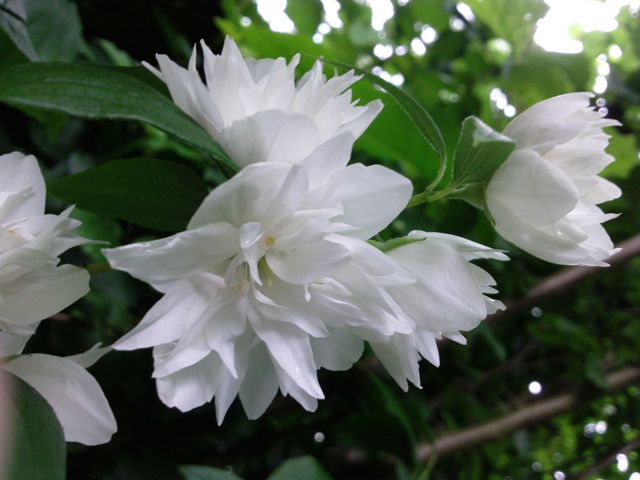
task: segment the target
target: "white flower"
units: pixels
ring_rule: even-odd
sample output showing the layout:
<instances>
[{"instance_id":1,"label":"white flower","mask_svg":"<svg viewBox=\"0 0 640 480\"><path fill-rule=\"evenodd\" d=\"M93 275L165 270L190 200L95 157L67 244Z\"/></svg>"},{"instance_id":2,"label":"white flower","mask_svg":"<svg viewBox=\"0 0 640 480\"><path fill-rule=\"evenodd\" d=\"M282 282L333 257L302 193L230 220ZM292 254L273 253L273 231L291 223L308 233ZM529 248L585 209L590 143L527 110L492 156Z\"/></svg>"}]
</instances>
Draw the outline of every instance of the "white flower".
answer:
<instances>
[{"instance_id":1,"label":"white flower","mask_svg":"<svg viewBox=\"0 0 640 480\"><path fill-rule=\"evenodd\" d=\"M572 93L551 98L535 105L518 116L507 126L504 133L516 142L516 149L496 172L488 185L486 193L487 206L499 234L522 249L549 262L566 265L585 265L606 266L605 260L617 251L601 224L617 215L604 213L596 205L621 196L620 188L597 175L613 158L605 152L609 136L603 132L603 128L618 125L617 121L604 118L589 106L590 93Z\"/></svg>"},{"instance_id":2,"label":"white flower","mask_svg":"<svg viewBox=\"0 0 640 480\"><path fill-rule=\"evenodd\" d=\"M413 231L406 238L417 240L391 250L386 254L418 278L414 284L387 287L389 293L415 323L417 331L411 335L397 334L387 343L372 345L377 357L386 360L385 365L397 382L406 390L407 379L419 387L418 361L420 355L436 366L440 364L436 340L445 337L461 343L467 342L460 332L472 330L488 315L505 308L501 302L485 295L496 293L494 280L486 271L470 262L477 259L509 260L507 256L501 252L463 238L448 234Z\"/></svg>"},{"instance_id":3,"label":"white flower","mask_svg":"<svg viewBox=\"0 0 640 480\"><path fill-rule=\"evenodd\" d=\"M37 322L62 310L89 292L89 275L85 270L69 265L59 266L59 255L70 248L87 241L69 232L79 225L78 221L69 218L70 209L59 215L44 214L45 202L45 185L36 158L16 152L0 156L0 329L19 334L33 333Z\"/></svg>"},{"instance_id":4,"label":"white flower","mask_svg":"<svg viewBox=\"0 0 640 480\"><path fill-rule=\"evenodd\" d=\"M310 411L324 395L317 381L317 368L345 370L362 354L363 339L381 341L397 332L410 333L414 327L383 287L412 281L379 251L365 241L390 223L405 206L413 190L408 179L381 166L347 165L352 139L348 132L333 139L297 165L276 162L252 164L210 193L191 219L186 231L164 239L103 250L113 268L128 272L165 293L139 324L113 346L123 351L154 346L155 376L160 399L184 412L209 401L215 396L217 419L221 422L231 402L238 394L249 418L258 418L270 404L278 389L294 398Z\"/></svg>"},{"instance_id":5,"label":"white flower","mask_svg":"<svg viewBox=\"0 0 640 480\"><path fill-rule=\"evenodd\" d=\"M110 351L110 347L95 347L82 354L66 357L61 357L45 354L20 354L31 335L15 335L5 332L0 332L0 357L12 357L0 365L0 369L10 373L26 382L46 400L54 411L64 431L65 440L82 443L86 445L96 445L109 442L112 436L117 430L116 422L107 400L94 377L85 370Z\"/></svg>"},{"instance_id":6,"label":"white flower","mask_svg":"<svg viewBox=\"0 0 640 480\"><path fill-rule=\"evenodd\" d=\"M263 59L243 58L238 48L231 38L227 37L221 55L216 55L202 42L206 83L202 81L196 67L197 56L195 48L187 69L180 67L165 55L157 55L159 71L149 65L145 65L167 84L172 97L177 106L199 123L223 148L233 161L242 166L258 162L276 162L293 163L304 158L324 142L344 132L350 132L354 139L360 136L383 107L379 100L364 106L355 106L348 88L360 78L351 72L325 80L320 61L296 83L294 74L299 58L297 54L287 66L285 59Z\"/></svg>"}]
</instances>

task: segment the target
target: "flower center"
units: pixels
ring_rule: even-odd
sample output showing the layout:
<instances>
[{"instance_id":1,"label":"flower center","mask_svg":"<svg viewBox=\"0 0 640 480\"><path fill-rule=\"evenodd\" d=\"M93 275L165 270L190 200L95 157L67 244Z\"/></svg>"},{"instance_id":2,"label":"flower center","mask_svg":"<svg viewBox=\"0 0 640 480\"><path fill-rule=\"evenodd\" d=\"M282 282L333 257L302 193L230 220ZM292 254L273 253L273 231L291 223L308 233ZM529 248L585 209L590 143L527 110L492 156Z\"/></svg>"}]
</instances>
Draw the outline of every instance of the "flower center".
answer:
<instances>
[{"instance_id":1,"label":"flower center","mask_svg":"<svg viewBox=\"0 0 640 480\"><path fill-rule=\"evenodd\" d=\"M272 248L274 245L276 241L276 238L272 235L268 235L265 240L265 241L267 248Z\"/></svg>"}]
</instances>

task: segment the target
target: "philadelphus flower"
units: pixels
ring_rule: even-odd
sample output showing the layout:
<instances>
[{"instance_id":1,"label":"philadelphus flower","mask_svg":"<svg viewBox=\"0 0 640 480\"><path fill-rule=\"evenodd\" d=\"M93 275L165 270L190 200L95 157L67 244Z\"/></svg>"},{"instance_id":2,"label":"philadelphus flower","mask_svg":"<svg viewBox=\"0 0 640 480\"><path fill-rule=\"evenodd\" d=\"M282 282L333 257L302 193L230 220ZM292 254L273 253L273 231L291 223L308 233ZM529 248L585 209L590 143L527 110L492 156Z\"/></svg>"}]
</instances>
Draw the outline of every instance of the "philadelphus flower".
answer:
<instances>
[{"instance_id":1,"label":"philadelphus flower","mask_svg":"<svg viewBox=\"0 0 640 480\"><path fill-rule=\"evenodd\" d=\"M45 354L20 354L31 335L13 335L4 331L0 333L0 357L13 357L0 365L0 369L10 373L23 380L33 388L47 401L54 411L64 431L65 440L82 443L86 445L96 445L109 442L112 436L117 430L116 422L107 400L94 377L85 370L92 365L111 349L107 347L95 347L82 354L66 357L61 357Z\"/></svg>"},{"instance_id":2,"label":"philadelphus flower","mask_svg":"<svg viewBox=\"0 0 640 480\"><path fill-rule=\"evenodd\" d=\"M249 418L261 416L279 389L312 412L323 397L316 369L347 370L362 354L363 340L383 343L396 333L412 333L413 324L385 289L414 281L391 260L365 241L397 217L410 198L412 188L409 180L382 166L347 165L353 138L350 133L342 133L296 164L276 162L252 164L210 193L193 216L186 231L166 238L103 251L113 268L123 270L155 287L165 294L136 327L113 346L122 350L154 347L154 372L161 401L186 412L215 398L218 423L237 394Z\"/></svg>"},{"instance_id":3,"label":"philadelphus flower","mask_svg":"<svg viewBox=\"0 0 640 480\"><path fill-rule=\"evenodd\" d=\"M498 169L491 180L486 191L487 206L498 233L522 249L542 259L556 264L607 266L605 260L617 251L601 224L617 215L604 213L596 205L618 197L622 193L617 186L597 175L613 158L605 152L609 136L603 132L603 128L618 125L617 121L604 118L589 106L590 93L572 93L551 98L535 105L518 116L507 126L504 133L516 142L516 149Z\"/></svg>"},{"instance_id":4,"label":"philadelphus flower","mask_svg":"<svg viewBox=\"0 0 640 480\"><path fill-rule=\"evenodd\" d=\"M62 310L89 292L89 275L85 270L69 265L59 266L59 255L71 247L87 242L70 232L81 223L69 218L70 208L59 215L45 214L45 184L35 157L16 152L0 156L0 329L16 334L32 334L37 322Z\"/></svg>"},{"instance_id":5,"label":"philadelphus flower","mask_svg":"<svg viewBox=\"0 0 640 480\"><path fill-rule=\"evenodd\" d=\"M203 42L205 84L196 69L197 58L195 48L187 69L182 68L164 55L157 55L159 70L144 64L166 83L174 102L205 129L223 148L232 160L242 167L254 162L271 161L292 163L303 159L323 143L344 132L350 132L354 139L361 135L382 108L381 101L374 101L365 106L357 106L352 100L349 87L360 78L351 72L325 80L320 61L296 83L294 73L300 55L295 56L288 65L283 58L273 59L243 58L236 44L227 36L221 55L215 55Z\"/></svg>"},{"instance_id":6,"label":"philadelphus flower","mask_svg":"<svg viewBox=\"0 0 640 480\"><path fill-rule=\"evenodd\" d=\"M492 287L497 283L486 271L470 262L477 259L509 260L504 253L457 236L433 232L413 231L405 238L415 241L390 250L387 254L403 268L415 275L417 282L408 285L392 286L387 288L392 297L415 323L416 331L410 335L396 334L390 342L372 345L378 357L385 360L385 365L397 382L406 390L407 386L406 378L419 387L418 361L420 355L435 365L440 366L436 340L445 337L464 344L466 340L461 333L474 329L487 315L506 308L503 303L487 296L498 292Z\"/></svg>"}]
</instances>

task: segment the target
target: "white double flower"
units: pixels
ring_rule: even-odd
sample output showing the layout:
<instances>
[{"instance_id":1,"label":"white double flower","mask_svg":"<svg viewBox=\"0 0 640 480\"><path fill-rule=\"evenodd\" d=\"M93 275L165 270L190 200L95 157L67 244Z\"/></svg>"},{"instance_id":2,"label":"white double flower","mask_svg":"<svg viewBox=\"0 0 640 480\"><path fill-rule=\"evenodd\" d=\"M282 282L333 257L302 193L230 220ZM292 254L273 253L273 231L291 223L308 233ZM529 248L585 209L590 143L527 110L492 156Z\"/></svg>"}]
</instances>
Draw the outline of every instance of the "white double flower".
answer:
<instances>
[{"instance_id":1,"label":"white double flower","mask_svg":"<svg viewBox=\"0 0 640 480\"><path fill-rule=\"evenodd\" d=\"M566 265L608 266L606 261L616 250L602 224L618 215L604 213L597 205L621 196L621 191L617 186L597 174L615 159L605 152L609 137L602 129L620 124L616 121L604 118L589 105L590 93L572 93L551 98L538 103L518 116L507 126L504 133L516 142L516 149L496 172L487 187L487 206L499 234L522 249L546 261Z\"/></svg>"},{"instance_id":2,"label":"white double flower","mask_svg":"<svg viewBox=\"0 0 640 480\"><path fill-rule=\"evenodd\" d=\"M306 410L314 410L324 395L317 379L317 369L346 370L362 355L365 340L403 389L408 380L419 386L417 362L421 355L437 363L435 339L444 336L464 341L459 332L469 330L498 306L484 296L494 282L485 272L467 261L481 257L503 259L504 255L456 237L426 234L386 255L366 241L390 224L405 207L413 191L410 180L382 166L348 165L353 143L380 110L379 102L361 108L352 103L350 91L343 91L357 79L352 73L326 80L319 63L295 85L293 71L297 59L287 66L283 59L243 59L234 43L228 39L221 55L213 55L204 45L206 85L200 80L193 56L188 71L159 55L160 73L177 104L209 131L244 170L209 194L192 218L186 231L163 239L103 250L112 267L147 282L164 294L133 330L113 346L123 350L154 347L154 375L161 400L186 412L215 398L218 423L222 420L233 399L238 395L249 418L258 418L279 391L296 399ZM425 304L405 300L407 295L430 299Z\"/></svg>"},{"instance_id":3,"label":"white double flower","mask_svg":"<svg viewBox=\"0 0 640 480\"><path fill-rule=\"evenodd\" d=\"M70 248L88 242L71 231L81 223L68 217L71 208L59 215L44 214L46 189L43 177L35 157L16 152L0 156L0 369L19 377L34 388L52 407L62 426L66 440L92 445L107 443L117 429L115 420L108 403L97 381L85 370L110 349L94 348L82 354L64 358L46 354L22 354L25 345L41 321L69 306L89 292L89 275L87 271L71 265L59 265L59 255Z\"/></svg>"}]
</instances>

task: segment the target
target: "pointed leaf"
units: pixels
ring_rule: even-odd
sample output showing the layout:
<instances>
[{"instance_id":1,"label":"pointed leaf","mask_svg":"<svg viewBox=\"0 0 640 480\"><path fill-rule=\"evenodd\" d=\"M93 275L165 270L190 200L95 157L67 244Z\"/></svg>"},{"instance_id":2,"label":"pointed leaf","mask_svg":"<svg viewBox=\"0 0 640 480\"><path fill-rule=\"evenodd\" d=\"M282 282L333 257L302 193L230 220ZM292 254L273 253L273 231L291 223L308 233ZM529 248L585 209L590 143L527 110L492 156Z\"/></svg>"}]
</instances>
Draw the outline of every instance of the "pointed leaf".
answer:
<instances>
[{"instance_id":1,"label":"pointed leaf","mask_svg":"<svg viewBox=\"0 0 640 480\"><path fill-rule=\"evenodd\" d=\"M0 72L0 101L9 105L22 108L35 108L66 113L85 118L135 120L147 123L208 154L232 171L237 171L238 167L234 164L215 141L198 125L167 98L155 89L137 78L114 69L100 66L40 62L12 66Z\"/></svg>"},{"instance_id":2,"label":"pointed leaf","mask_svg":"<svg viewBox=\"0 0 640 480\"><path fill-rule=\"evenodd\" d=\"M180 473L184 480L242 480L242 478L236 475L231 471L207 466L193 465L183 465L178 467Z\"/></svg>"},{"instance_id":3,"label":"pointed leaf","mask_svg":"<svg viewBox=\"0 0 640 480\"><path fill-rule=\"evenodd\" d=\"M494 130L476 117L472 116L466 118L463 123L460 138L456 150L453 165L453 177L452 181L456 187L461 187L467 184L484 183L489 181L497 169L508 157L515 148L515 143L508 137Z\"/></svg>"},{"instance_id":4,"label":"pointed leaf","mask_svg":"<svg viewBox=\"0 0 640 480\"><path fill-rule=\"evenodd\" d=\"M268 480L297 480L301 479L310 480L332 480L332 478L315 458L308 456L302 456L284 461L268 478Z\"/></svg>"},{"instance_id":5,"label":"pointed leaf","mask_svg":"<svg viewBox=\"0 0 640 480\"><path fill-rule=\"evenodd\" d=\"M437 125L429 113L419 102L406 92L376 75L344 63L327 60L323 60L328 64L351 69L371 82L377 85L386 91L400 106L409 117L418 129L428 144L438 155L443 163L446 161L446 150L444 141L441 133Z\"/></svg>"},{"instance_id":6,"label":"pointed leaf","mask_svg":"<svg viewBox=\"0 0 640 480\"><path fill-rule=\"evenodd\" d=\"M149 158L133 158L121 160L114 160L74 175L52 181L48 186L48 193L86 210L123 219L132 223L157 230L168 231L184 230L189 220L208 192L206 186L202 180L194 171L177 163Z\"/></svg>"}]
</instances>

